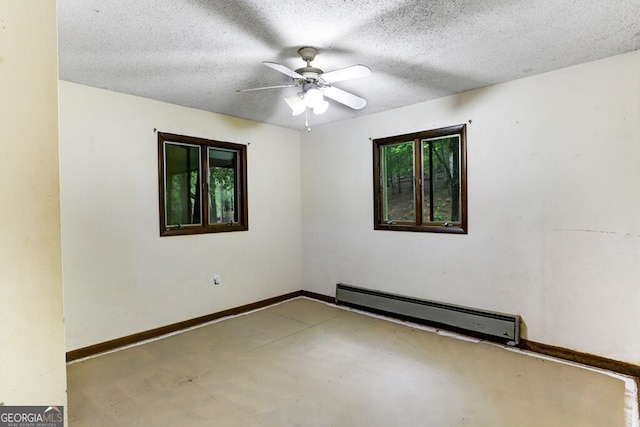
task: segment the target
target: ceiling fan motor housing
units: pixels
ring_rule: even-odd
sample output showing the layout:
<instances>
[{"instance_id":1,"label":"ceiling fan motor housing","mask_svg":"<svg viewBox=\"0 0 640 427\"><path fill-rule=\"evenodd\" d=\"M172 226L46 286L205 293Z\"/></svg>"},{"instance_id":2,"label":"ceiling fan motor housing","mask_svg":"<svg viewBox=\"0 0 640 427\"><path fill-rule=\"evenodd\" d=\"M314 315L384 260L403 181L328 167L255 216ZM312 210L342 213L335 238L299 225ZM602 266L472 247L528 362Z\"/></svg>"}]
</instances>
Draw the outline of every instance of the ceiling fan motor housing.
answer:
<instances>
[{"instance_id":1,"label":"ceiling fan motor housing","mask_svg":"<svg viewBox=\"0 0 640 427\"><path fill-rule=\"evenodd\" d=\"M295 70L297 73L303 76L307 79L316 79L320 76L319 75L323 73L323 70L313 67L305 67Z\"/></svg>"},{"instance_id":2,"label":"ceiling fan motor housing","mask_svg":"<svg viewBox=\"0 0 640 427\"><path fill-rule=\"evenodd\" d=\"M323 70L311 66L310 62L314 60L318 52L316 48L310 47L303 47L298 49L298 53L305 62L306 60L307 66L303 67L296 70L297 73L303 76L308 80L311 79L316 80L319 75L323 73Z\"/></svg>"}]
</instances>

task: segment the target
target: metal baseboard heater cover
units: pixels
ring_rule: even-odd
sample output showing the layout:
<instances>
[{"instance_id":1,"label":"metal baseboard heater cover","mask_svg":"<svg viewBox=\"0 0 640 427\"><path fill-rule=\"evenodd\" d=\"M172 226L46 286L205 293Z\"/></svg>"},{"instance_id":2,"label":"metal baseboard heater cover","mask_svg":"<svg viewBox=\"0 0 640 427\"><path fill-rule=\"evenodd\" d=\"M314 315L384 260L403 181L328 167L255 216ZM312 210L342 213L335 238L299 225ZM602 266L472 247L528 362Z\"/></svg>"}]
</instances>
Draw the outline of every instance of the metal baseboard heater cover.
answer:
<instances>
[{"instance_id":1,"label":"metal baseboard heater cover","mask_svg":"<svg viewBox=\"0 0 640 427\"><path fill-rule=\"evenodd\" d=\"M477 309L382 292L343 284L337 284L336 299L337 304L404 318L442 328L512 345L519 345L520 325L520 316Z\"/></svg>"}]
</instances>

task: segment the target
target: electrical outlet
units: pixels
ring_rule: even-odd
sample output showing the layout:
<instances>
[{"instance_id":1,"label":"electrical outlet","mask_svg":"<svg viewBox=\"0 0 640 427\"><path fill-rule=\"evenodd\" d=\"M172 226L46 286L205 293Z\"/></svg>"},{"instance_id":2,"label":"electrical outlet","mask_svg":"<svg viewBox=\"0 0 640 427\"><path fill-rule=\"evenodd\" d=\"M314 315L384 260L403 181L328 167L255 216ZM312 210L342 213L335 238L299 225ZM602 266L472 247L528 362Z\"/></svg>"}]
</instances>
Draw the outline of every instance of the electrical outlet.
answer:
<instances>
[{"instance_id":1,"label":"electrical outlet","mask_svg":"<svg viewBox=\"0 0 640 427\"><path fill-rule=\"evenodd\" d=\"M220 285L221 283L220 275L216 274L215 276L214 274L214 285Z\"/></svg>"}]
</instances>

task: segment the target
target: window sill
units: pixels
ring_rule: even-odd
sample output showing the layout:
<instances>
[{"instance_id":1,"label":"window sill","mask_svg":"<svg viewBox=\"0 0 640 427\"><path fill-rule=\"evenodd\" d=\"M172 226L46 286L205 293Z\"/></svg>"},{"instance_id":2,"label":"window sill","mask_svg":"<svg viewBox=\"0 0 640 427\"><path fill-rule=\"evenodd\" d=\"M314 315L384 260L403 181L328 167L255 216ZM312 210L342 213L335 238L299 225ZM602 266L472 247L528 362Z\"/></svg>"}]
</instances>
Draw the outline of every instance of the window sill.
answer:
<instances>
[{"instance_id":1,"label":"window sill","mask_svg":"<svg viewBox=\"0 0 640 427\"><path fill-rule=\"evenodd\" d=\"M236 223L234 224L223 224L206 227L194 226L185 226L181 228L168 228L164 230L161 230L160 236L167 236L188 235L203 234L227 232L238 231L248 231L248 226Z\"/></svg>"},{"instance_id":2,"label":"window sill","mask_svg":"<svg viewBox=\"0 0 640 427\"><path fill-rule=\"evenodd\" d=\"M374 230L404 231L413 232L441 233L446 234L467 234L467 228L459 225L451 225L447 226L441 225L423 225L419 226L411 224L406 224L397 223L393 224L374 224Z\"/></svg>"}]
</instances>

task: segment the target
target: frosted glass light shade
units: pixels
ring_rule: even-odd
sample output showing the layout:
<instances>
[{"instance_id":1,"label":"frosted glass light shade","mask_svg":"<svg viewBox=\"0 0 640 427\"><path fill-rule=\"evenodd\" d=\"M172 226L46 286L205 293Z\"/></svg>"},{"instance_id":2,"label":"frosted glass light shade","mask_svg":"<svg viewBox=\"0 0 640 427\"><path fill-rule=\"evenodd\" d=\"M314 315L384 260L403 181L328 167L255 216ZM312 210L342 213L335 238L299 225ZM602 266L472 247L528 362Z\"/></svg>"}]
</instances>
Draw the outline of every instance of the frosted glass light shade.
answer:
<instances>
[{"instance_id":1,"label":"frosted glass light shade","mask_svg":"<svg viewBox=\"0 0 640 427\"><path fill-rule=\"evenodd\" d=\"M306 108L306 104L300 96L300 94L296 94L291 96L284 98L287 103L292 110L292 116L296 116L302 114Z\"/></svg>"},{"instance_id":2,"label":"frosted glass light shade","mask_svg":"<svg viewBox=\"0 0 640 427\"><path fill-rule=\"evenodd\" d=\"M319 89L312 88L307 91L304 96L304 102L309 108L314 108L324 101L322 93Z\"/></svg>"},{"instance_id":3,"label":"frosted glass light shade","mask_svg":"<svg viewBox=\"0 0 640 427\"><path fill-rule=\"evenodd\" d=\"M314 113L314 114L318 115L323 113L327 110L329 106L329 102L323 100L313 109Z\"/></svg>"}]
</instances>

